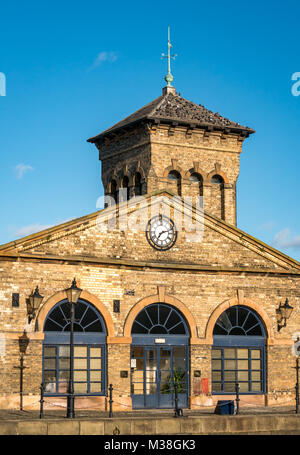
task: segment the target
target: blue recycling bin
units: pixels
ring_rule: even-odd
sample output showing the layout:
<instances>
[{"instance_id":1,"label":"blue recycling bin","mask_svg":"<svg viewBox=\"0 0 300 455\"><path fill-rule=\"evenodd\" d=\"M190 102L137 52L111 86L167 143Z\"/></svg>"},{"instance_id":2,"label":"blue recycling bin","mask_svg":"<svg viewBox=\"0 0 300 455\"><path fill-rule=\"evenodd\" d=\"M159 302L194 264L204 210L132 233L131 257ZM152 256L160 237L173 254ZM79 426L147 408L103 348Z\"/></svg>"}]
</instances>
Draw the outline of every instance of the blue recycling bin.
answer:
<instances>
[{"instance_id":1,"label":"blue recycling bin","mask_svg":"<svg viewBox=\"0 0 300 455\"><path fill-rule=\"evenodd\" d=\"M219 400L217 403L214 414L225 415L233 415L234 413L234 401L232 400Z\"/></svg>"}]
</instances>

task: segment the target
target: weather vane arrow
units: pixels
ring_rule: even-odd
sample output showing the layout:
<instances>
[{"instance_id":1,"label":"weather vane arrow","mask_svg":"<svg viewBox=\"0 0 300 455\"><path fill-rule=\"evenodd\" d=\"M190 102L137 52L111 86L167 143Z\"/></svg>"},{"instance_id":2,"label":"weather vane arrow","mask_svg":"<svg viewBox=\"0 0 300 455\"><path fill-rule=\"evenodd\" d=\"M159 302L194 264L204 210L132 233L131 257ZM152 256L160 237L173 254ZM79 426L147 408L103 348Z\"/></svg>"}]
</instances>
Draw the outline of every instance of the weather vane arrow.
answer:
<instances>
[{"instance_id":1,"label":"weather vane arrow","mask_svg":"<svg viewBox=\"0 0 300 455\"><path fill-rule=\"evenodd\" d=\"M167 55L163 53L162 54L161 59L167 58L168 60L168 72L166 76L165 77L165 81L167 82L167 86L171 87L172 86L173 76L171 73L171 59L175 60L175 59L177 56L177 54L175 54L171 55L170 51L172 47L172 45L170 41L170 26L168 26L168 53Z\"/></svg>"}]
</instances>

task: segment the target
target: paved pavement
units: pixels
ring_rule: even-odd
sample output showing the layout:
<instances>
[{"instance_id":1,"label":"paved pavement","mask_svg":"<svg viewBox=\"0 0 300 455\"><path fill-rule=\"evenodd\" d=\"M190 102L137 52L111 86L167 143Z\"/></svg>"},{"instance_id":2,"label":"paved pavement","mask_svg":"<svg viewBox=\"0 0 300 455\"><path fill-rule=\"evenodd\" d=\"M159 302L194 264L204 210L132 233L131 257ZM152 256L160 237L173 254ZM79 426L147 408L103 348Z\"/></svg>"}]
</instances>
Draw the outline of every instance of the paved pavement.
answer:
<instances>
[{"instance_id":1,"label":"paved pavement","mask_svg":"<svg viewBox=\"0 0 300 455\"><path fill-rule=\"evenodd\" d=\"M169 409L167 410L138 410L126 412L113 412L113 418L123 418L125 419L129 417L138 419L151 418L159 418L174 417L174 411ZM295 415L295 406L290 407L257 407L253 408L249 407L240 409L240 415L260 415L264 414L273 415ZM22 411L16 410L0 410L0 421L15 420L28 420L39 419L39 411L26 410ZM82 419L98 419L109 418L109 413L101 411L89 411L77 410L75 414L75 418ZM183 416L204 416L213 415L215 408L201 408L201 410L183 410ZM46 410L44 412L44 419L62 419L66 418L66 410Z\"/></svg>"}]
</instances>

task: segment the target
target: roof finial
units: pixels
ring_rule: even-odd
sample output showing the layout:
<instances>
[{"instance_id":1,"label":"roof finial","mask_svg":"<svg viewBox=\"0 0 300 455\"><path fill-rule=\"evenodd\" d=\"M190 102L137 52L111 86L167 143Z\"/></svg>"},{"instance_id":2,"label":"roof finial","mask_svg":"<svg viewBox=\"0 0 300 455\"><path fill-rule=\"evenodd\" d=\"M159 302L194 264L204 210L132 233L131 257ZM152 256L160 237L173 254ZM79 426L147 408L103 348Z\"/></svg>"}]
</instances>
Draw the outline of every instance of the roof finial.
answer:
<instances>
[{"instance_id":1,"label":"roof finial","mask_svg":"<svg viewBox=\"0 0 300 455\"><path fill-rule=\"evenodd\" d=\"M168 60L168 72L165 77L165 81L167 82L167 86L163 91L164 94L171 93L175 94L175 90L173 86L172 87L173 76L171 73L171 59L175 59L177 55L177 54L170 55L170 50L172 47L172 45L170 41L170 26L168 26L168 53L166 56L163 52L162 55L161 59L167 58Z\"/></svg>"}]
</instances>

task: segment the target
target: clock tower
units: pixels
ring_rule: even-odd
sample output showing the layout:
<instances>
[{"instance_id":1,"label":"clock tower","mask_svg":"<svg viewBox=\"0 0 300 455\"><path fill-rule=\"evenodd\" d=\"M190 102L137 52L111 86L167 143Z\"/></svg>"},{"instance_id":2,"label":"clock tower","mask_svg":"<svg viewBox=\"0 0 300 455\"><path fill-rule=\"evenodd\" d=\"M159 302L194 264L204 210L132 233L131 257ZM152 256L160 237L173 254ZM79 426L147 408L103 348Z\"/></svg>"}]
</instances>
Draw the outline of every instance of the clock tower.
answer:
<instances>
[{"instance_id":1,"label":"clock tower","mask_svg":"<svg viewBox=\"0 0 300 455\"><path fill-rule=\"evenodd\" d=\"M99 151L99 158L102 163L102 179L106 195L112 196L117 204L120 189L122 189L122 200L150 193L157 190L166 189L182 197L203 197L204 210L232 225L236 225L236 186L239 173L239 159L244 139L255 131L250 128L243 126L209 110L200 104L196 104L182 97L172 85L173 79L170 62L176 55L170 55L171 44L168 36L168 55L161 56L168 59L168 72L164 79L167 83L159 97L98 135L89 139L88 142L94 143Z\"/></svg>"}]
</instances>

